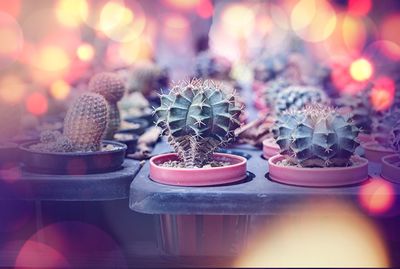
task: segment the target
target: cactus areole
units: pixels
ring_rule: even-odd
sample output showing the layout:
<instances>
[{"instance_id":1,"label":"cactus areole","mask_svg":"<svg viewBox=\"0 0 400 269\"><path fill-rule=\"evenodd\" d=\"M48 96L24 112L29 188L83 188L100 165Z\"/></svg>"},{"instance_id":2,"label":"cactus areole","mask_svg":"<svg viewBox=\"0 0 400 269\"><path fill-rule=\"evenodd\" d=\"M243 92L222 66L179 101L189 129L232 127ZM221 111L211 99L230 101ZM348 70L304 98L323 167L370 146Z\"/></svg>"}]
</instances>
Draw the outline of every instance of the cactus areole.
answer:
<instances>
[{"instance_id":1,"label":"cactus areole","mask_svg":"<svg viewBox=\"0 0 400 269\"><path fill-rule=\"evenodd\" d=\"M228 94L223 91L221 86L209 80L193 80L175 85L169 93L161 95L161 106L156 109L155 113L158 119L156 124L164 129L164 133L167 137L169 142L176 152L186 168L202 167L212 161L212 156L216 149L230 142L234 137L234 130L240 125L239 118L242 109L236 101L234 94Z\"/></svg>"}]
</instances>

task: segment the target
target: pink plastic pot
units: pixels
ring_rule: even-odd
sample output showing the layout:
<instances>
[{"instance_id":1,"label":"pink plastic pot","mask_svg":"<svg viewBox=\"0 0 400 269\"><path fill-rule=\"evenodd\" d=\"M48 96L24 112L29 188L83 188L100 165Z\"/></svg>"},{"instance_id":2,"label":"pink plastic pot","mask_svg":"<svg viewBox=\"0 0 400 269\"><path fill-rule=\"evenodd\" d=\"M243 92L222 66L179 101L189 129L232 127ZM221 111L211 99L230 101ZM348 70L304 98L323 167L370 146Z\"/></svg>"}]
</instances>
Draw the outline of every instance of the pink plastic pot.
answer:
<instances>
[{"instance_id":1,"label":"pink plastic pot","mask_svg":"<svg viewBox=\"0 0 400 269\"><path fill-rule=\"evenodd\" d=\"M375 141L373 136L371 134L367 134L361 133L358 135L358 139L360 143L361 144L362 144Z\"/></svg>"},{"instance_id":2,"label":"pink plastic pot","mask_svg":"<svg viewBox=\"0 0 400 269\"><path fill-rule=\"evenodd\" d=\"M239 181L245 178L247 169L246 167L247 161L244 157L229 154L215 153L213 159L232 163L228 166L208 168L176 168L164 167L157 165L172 160L177 160L178 158L177 154L173 153L169 153L152 157L150 160L150 178L157 182L165 184L183 186L208 186L224 184Z\"/></svg>"},{"instance_id":3,"label":"pink plastic pot","mask_svg":"<svg viewBox=\"0 0 400 269\"><path fill-rule=\"evenodd\" d=\"M375 142L369 142L362 145L363 148L365 153L365 158L372 162L381 163L381 159L386 156L394 154L394 151L391 149L382 147L379 143Z\"/></svg>"},{"instance_id":4,"label":"pink plastic pot","mask_svg":"<svg viewBox=\"0 0 400 269\"><path fill-rule=\"evenodd\" d=\"M279 154L280 149L278 145L273 138L268 138L263 141L263 157L267 159Z\"/></svg>"},{"instance_id":5,"label":"pink plastic pot","mask_svg":"<svg viewBox=\"0 0 400 269\"><path fill-rule=\"evenodd\" d=\"M360 157L352 157L360 162L350 167L315 168L306 168L278 165L277 163L285 159L286 158L280 154L269 159L269 175L271 179L279 182L293 185L315 187L329 187L349 185L359 183L367 179L368 179L368 160Z\"/></svg>"},{"instance_id":6,"label":"pink plastic pot","mask_svg":"<svg viewBox=\"0 0 400 269\"><path fill-rule=\"evenodd\" d=\"M382 171L381 173L382 177L390 181L397 182L395 183L400 183L400 155L398 154L394 154L392 155L388 155L382 158Z\"/></svg>"}]
</instances>

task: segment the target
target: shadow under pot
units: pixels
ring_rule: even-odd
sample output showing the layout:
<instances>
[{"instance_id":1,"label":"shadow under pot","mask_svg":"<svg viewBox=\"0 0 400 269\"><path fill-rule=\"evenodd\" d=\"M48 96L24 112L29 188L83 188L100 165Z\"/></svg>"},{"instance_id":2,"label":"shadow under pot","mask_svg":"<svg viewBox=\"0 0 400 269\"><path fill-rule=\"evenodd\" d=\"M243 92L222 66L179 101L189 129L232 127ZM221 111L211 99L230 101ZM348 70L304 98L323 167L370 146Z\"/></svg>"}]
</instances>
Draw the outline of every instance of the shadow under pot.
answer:
<instances>
[{"instance_id":1,"label":"shadow under pot","mask_svg":"<svg viewBox=\"0 0 400 269\"><path fill-rule=\"evenodd\" d=\"M117 131L114 135L114 140L120 143L122 143L126 145L127 147L126 154L130 154L135 152L137 148L138 139L138 135L123 131Z\"/></svg>"},{"instance_id":2,"label":"shadow under pot","mask_svg":"<svg viewBox=\"0 0 400 269\"><path fill-rule=\"evenodd\" d=\"M266 159L268 159L274 156L279 154L280 150L279 145L274 141L276 140L272 138L268 138L263 141L263 157Z\"/></svg>"},{"instance_id":3,"label":"shadow under pot","mask_svg":"<svg viewBox=\"0 0 400 269\"><path fill-rule=\"evenodd\" d=\"M122 125L121 129L117 132L122 133L128 133L135 134L139 136L143 134L149 126L149 124L146 120L138 118L130 118L123 120L125 121Z\"/></svg>"},{"instance_id":4,"label":"shadow under pot","mask_svg":"<svg viewBox=\"0 0 400 269\"><path fill-rule=\"evenodd\" d=\"M50 152L40 151L30 148L35 144L39 143L39 141L25 143L20 146L21 155L21 159L25 169L29 171L37 173L52 174L88 174L110 172L120 169L125 157L127 146L124 144L114 141L102 140L102 148L100 151L88 152Z\"/></svg>"},{"instance_id":5,"label":"shadow under pot","mask_svg":"<svg viewBox=\"0 0 400 269\"><path fill-rule=\"evenodd\" d=\"M393 155L388 155L382 158L382 167L381 176L385 179L391 181L391 182L400 183L400 155L398 154L391 154Z\"/></svg>"},{"instance_id":6,"label":"shadow under pot","mask_svg":"<svg viewBox=\"0 0 400 269\"><path fill-rule=\"evenodd\" d=\"M365 158L372 162L379 163L381 163L382 158L386 156L391 155L395 153L392 149L383 146L377 142L368 142L361 145L364 150L364 152Z\"/></svg>"},{"instance_id":7,"label":"shadow under pot","mask_svg":"<svg viewBox=\"0 0 400 269\"><path fill-rule=\"evenodd\" d=\"M285 161L286 157L281 155L277 155L269 159L269 177L273 180L278 182L292 185L312 187L333 187L350 185L360 183L368 179L368 160L357 156L351 157L352 164L351 166L343 167L301 167L292 165L288 165Z\"/></svg>"},{"instance_id":8,"label":"shadow under pot","mask_svg":"<svg viewBox=\"0 0 400 269\"><path fill-rule=\"evenodd\" d=\"M157 182L170 185L183 186L209 186L225 184L236 182L244 179L247 175L247 170L246 166L247 162L246 158L236 155L220 153L214 153L212 162L224 164L216 167L190 168L181 168L168 165L167 164L173 163L179 160L177 153L168 153L155 156L150 159L150 178Z\"/></svg>"}]
</instances>

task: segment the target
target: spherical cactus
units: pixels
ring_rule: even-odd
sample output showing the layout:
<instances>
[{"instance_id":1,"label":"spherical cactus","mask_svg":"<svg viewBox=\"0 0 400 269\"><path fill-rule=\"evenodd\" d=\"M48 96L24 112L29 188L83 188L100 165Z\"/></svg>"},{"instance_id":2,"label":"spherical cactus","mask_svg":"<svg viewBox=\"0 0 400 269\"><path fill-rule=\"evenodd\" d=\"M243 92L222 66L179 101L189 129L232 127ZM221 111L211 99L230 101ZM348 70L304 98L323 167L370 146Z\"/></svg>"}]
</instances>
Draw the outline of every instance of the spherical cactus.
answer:
<instances>
[{"instance_id":1,"label":"spherical cactus","mask_svg":"<svg viewBox=\"0 0 400 269\"><path fill-rule=\"evenodd\" d=\"M329 100L326 94L320 88L308 86L290 86L285 89L281 90L276 97L275 105L274 109L276 114L279 114L286 110L291 109L301 109L307 105L318 104L328 104Z\"/></svg>"},{"instance_id":2,"label":"spherical cactus","mask_svg":"<svg viewBox=\"0 0 400 269\"><path fill-rule=\"evenodd\" d=\"M335 100L335 105L339 108L343 109L347 113L349 113L354 124L359 127L362 132L369 133L371 132L372 120L372 110L371 106L368 101L360 96L343 96Z\"/></svg>"},{"instance_id":3,"label":"spherical cactus","mask_svg":"<svg viewBox=\"0 0 400 269\"><path fill-rule=\"evenodd\" d=\"M255 62L253 71L254 75L254 80L264 82L274 79L284 72L288 64L288 60L285 56L280 54L276 55L264 54Z\"/></svg>"},{"instance_id":4,"label":"spherical cactus","mask_svg":"<svg viewBox=\"0 0 400 269\"><path fill-rule=\"evenodd\" d=\"M291 163L305 167L310 167L347 166L352 164L350 159L359 143L357 141L359 130L356 126L352 124L350 119L329 107L318 105L308 106L300 110L291 110L283 112L278 118L274 130L274 137L281 150L280 153L285 156Z\"/></svg>"},{"instance_id":5,"label":"spherical cactus","mask_svg":"<svg viewBox=\"0 0 400 269\"><path fill-rule=\"evenodd\" d=\"M229 79L232 67L231 62L227 59L223 57L217 56L209 51L206 51L201 53L196 57L195 62L195 76L206 79L210 78L217 79Z\"/></svg>"},{"instance_id":6,"label":"spherical cactus","mask_svg":"<svg viewBox=\"0 0 400 269\"><path fill-rule=\"evenodd\" d=\"M122 99L125 90L125 86L122 80L118 75L113 73L104 72L94 75L89 83L89 91L97 93L101 95L107 100L109 107L109 118L106 132L104 134L104 139L112 139L115 133L120 127L121 122L120 118L120 114L118 109L117 102Z\"/></svg>"},{"instance_id":7,"label":"spherical cactus","mask_svg":"<svg viewBox=\"0 0 400 269\"><path fill-rule=\"evenodd\" d=\"M281 91L285 89L290 86L290 83L286 80L282 78L277 78L265 84L264 89L262 89L262 95L264 96L265 102L268 107L273 108L275 103L276 103L277 97Z\"/></svg>"},{"instance_id":8,"label":"spherical cactus","mask_svg":"<svg viewBox=\"0 0 400 269\"><path fill-rule=\"evenodd\" d=\"M156 109L155 113L158 118L157 125L161 126L168 138L169 142L174 148L180 158L184 163L186 167L201 167L209 161L213 153L217 148L230 141L234 136L234 130L240 125L239 120L241 108L236 101L234 94L228 94L223 91L220 86L209 80L204 81L196 80L189 82L185 82L174 86L169 94L161 95L161 106Z\"/></svg>"},{"instance_id":9,"label":"spherical cactus","mask_svg":"<svg viewBox=\"0 0 400 269\"><path fill-rule=\"evenodd\" d=\"M98 151L101 147L101 140L107 126L108 118L108 110L107 103L103 96L95 93L85 93L79 97L71 106L67 112L64 122L64 134L70 141L75 151Z\"/></svg>"}]
</instances>

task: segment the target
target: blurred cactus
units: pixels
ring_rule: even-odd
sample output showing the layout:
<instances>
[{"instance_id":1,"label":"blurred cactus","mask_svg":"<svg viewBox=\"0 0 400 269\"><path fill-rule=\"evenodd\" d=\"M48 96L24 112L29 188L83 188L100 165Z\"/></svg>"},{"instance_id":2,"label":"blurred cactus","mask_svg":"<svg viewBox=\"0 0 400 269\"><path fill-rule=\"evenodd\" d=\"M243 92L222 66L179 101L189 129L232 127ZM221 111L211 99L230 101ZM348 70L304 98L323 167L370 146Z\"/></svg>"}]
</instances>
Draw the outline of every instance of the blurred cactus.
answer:
<instances>
[{"instance_id":1,"label":"blurred cactus","mask_svg":"<svg viewBox=\"0 0 400 269\"><path fill-rule=\"evenodd\" d=\"M240 125L239 120L241 109L237 102L234 94L228 94L223 91L221 86L211 81L193 80L189 82L184 82L173 87L169 94L161 95L161 106L156 109L155 113L158 118L157 125L163 128L165 134L168 138L169 143L173 146L179 157L183 162L186 167L201 167L211 160L212 155L217 148L229 142L234 136L234 130Z\"/></svg>"},{"instance_id":2,"label":"blurred cactus","mask_svg":"<svg viewBox=\"0 0 400 269\"><path fill-rule=\"evenodd\" d=\"M285 89L290 86L290 83L286 80L282 78L277 78L265 84L264 88L262 90L262 95L264 96L265 102L268 107L273 108L275 103L276 103L277 97L281 91Z\"/></svg>"},{"instance_id":3,"label":"blurred cactus","mask_svg":"<svg viewBox=\"0 0 400 269\"><path fill-rule=\"evenodd\" d=\"M254 72L254 80L264 82L274 79L281 75L285 70L288 64L288 60L287 57L281 54L276 55L264 54L254 63L253 74Z\"/></svg>"},{"instance_id":4,"label":"blurred cactus","mask_svg":"<svg viewBox=\"0 0 400 269\"><path fill-rule=\"evenodd\" d=\"M138 63L133 67L129 71L126 79L125 86L128 93L136 92L140 92L146 97L150 96L153 92L157 92L163 89L168 88L169 80L169 75L167 69L159 67L158 65L152 62L148 61L143 61Z\"/></svg>"},{"instance_id":5,"label":"blurred cactus","mask_svg":"<svg viewBox=\"0 0 400 269\"><path fill-rule=\"evenodd\" d=\"M400 119L399 117L395 125L394 124L390 132L390 145L393 150L400 154Z\"/></svg>"},{"instance_id":6,"label":"blurred cactus","mask_svg":"<svg viewBox=\"0 0 400 269\"><path fill-rule=\"evenodd\" d=\"M71 142L75 151L98 151L101 147L101 140L107 126L108 118L108 113L107 102L101 95L94 93L85 93L78 98L71 106L68 111L64 123L64 134Z\"/></svg>"},{"instance_id":7,"label":"blurred cactus","mask_svg":"<svg viewBox=\"0 0 400 269\"><path fill-rule=\"evenodd\" d=\"M361 95L357 95L349 96L345 95L336 99L334 103L337 107L342 109L342 110L350 115L353 122L361 131L367 133L371 133L372 119L372 115L373 111L369 101L365 96Z\"/></svg>"},{"instance_id":8,"label":"blurred cactus","mask_svg":"<svg viewBox=\"0 0 400 269\"><path fill-rule=\"evenodd\" d=\"M352 124L350 119L330 107L317 105L308 106L300 110L292 110L283 112L278 118L274 130L274 137L281 150L280 153L285 156L292 164L299 165L303 167L328 167L347 166L352 164L350 159L359 143L357 141L359 130L356 126Z\"/></svg>"},{"instance_id":9,"label":"blurred cactus","mask_svg":"<svg viewBox=\"0 0 400 269\"><path fill-rule=\"evenodd\" d=\"M329 100L327 96L324 91L319 88L310 86L290 86L280 91L276 96L274 110L275 114L279 114L286 110L291 109L295 109L299 110L307 105L318 104L329 104Z\"/></svg>"},{"instance_id":10,"label":"blurred cactus","mask_svg":"<svg viewBox=\"0 0 400 269\"><path fill-rule=\"evenodd\" d=\"M94 75L89 83L89 90L92 92L97 93L103 96L107 100L108 104L109 117L106 131L104 134L104 139L113 139L114 134L120 127L121 122L119 110L117 104L118 101L122 99L125 89L123 82L118 75L112 73L105 72Z\"/></svg>"},{"instance_id":11,"label":"blurred cactus","mask_svg":"<svg viewBox=\"0 0 400 269\"><path fill-rule=\"evenodd\" d=\"M200 53L199 53L195 60L195 77L206 79L210 79L229 80L232 67L231 62L227 59L223 57L214 55L211 51L205 51Z\"/></svg>"}]
</instances>

